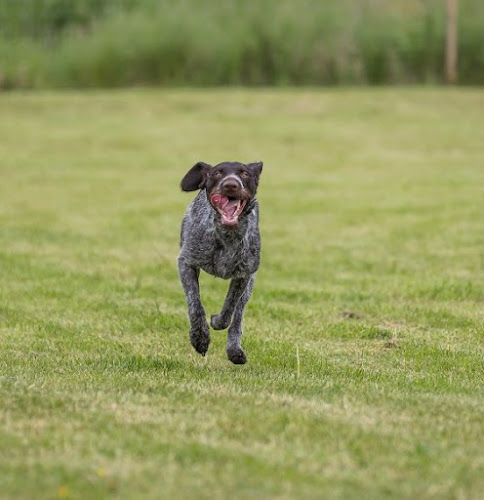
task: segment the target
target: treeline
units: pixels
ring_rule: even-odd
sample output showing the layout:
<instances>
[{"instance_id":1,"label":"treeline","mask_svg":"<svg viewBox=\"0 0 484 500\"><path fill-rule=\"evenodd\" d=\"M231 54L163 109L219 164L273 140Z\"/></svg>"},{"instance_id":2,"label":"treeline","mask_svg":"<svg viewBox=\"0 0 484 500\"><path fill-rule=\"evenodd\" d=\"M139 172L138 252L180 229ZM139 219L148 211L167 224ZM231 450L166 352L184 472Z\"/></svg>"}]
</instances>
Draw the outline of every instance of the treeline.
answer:
<instances>
[{"instance_id":1,"label":"treeline","mask_svg":"<svg viewBox=\"0 0 484 500\"><path fill-rule=\"evenodd\" d=\"M104 0L0 0L0 88L91 87L108 87L138 85L310 85L440 83L444 80L445 0L297 0ZM482 0L459 0L459 82L463 84L484 84L484 4Z\"/></svg>"}]
</instances>

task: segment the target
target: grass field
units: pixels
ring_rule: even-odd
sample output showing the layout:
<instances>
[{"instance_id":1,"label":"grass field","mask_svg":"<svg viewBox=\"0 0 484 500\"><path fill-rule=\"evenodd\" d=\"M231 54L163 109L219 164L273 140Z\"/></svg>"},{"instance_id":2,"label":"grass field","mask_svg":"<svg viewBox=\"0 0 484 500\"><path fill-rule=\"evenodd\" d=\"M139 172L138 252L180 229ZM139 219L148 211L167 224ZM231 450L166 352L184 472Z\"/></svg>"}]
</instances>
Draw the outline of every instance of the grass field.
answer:
<instances>
[{"instance_id":1,"label":"grass field","mask_svg":"<svg viewBox=\"0 0 484 500\"><path fill-rule=\"evenodd\" d=\"M484 91L478 90L393 89L376 90L133 91L78 93L16 93L0 95L0 498L211 498L394 498L479 499L484 495L484 263ZM178 190L180 178L198 159L213 163L231 159L265 162L259 194L262 218L263 258L253 297L247 309L243 344L249 359L246 366L233 366L225 356L225 332L213 332L208 357L199 357L189 345L186 308L176 269L180 220L191 195ZM204 275L201 292L209 315L220 307L228 283Z\"/></svg>"}]
</instances>

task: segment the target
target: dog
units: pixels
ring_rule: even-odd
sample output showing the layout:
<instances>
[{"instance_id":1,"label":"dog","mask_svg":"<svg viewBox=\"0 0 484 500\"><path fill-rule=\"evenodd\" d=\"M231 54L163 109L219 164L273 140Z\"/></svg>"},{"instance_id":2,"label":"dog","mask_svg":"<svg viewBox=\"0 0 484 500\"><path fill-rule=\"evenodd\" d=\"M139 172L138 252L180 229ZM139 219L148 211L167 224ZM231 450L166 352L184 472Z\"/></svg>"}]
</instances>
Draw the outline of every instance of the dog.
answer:
<instances>
[{"instance_id":1,"label":"dog","mask_svg":"<svg viewBox=\"0 0 484 500\"><path fill-rule=\"evenodd\" d=\"M189 205L182 221L180 251L178 259L179 276L185 293L190 325L190 341L195 350L202 355L206 354L210 341L209 329L200 296L199 285L199 277L200 269L216 277L231 280L221 313L211 316L211 325L214 330L228 329L226 350L229 360L235 364L244 364L248 360L241 346L243 313L252 292L256 272L259 268L261 243L259 229L259 210L256 194L263 165L262 162L244 164L239 162L223 162L214 166L199 161L186 173L181 182L181 190L186 191L201 190L196 197Z\"/></svg>"}]
</instances>

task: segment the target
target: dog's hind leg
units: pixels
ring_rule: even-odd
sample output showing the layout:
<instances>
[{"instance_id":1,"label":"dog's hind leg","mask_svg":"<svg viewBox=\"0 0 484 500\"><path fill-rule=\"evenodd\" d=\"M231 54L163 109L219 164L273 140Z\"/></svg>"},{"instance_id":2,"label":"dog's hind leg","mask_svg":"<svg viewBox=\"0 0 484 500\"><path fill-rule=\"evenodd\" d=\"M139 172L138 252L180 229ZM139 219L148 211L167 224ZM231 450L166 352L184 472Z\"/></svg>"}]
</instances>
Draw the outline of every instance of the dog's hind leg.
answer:
<instances>
[{"instance_id":1,"label":"dog's hind leg","mask_svg":"<svg viewBox=\"0 0 484 500\"><path fill-rule=\"evenodd\" d=\"M178 262L179 274L185 293L188 309L188 314L190 322L190 341L195 350L204 356L208 349L210 342L209 330L204 309L200 299L199 282L199 269L190 266L185 262L183 258L179 258Z\"/></svg>"},{"instance_id":2,"label":"dog's hind leg","mask_svg":"<svg viewBox=\"0 0 484 500\"><path fill-rule=\"evenodd\" d=\"M243 331L242 328L242 323L245 307L250 298L253 288L255 279L255 275L252 275L249 279L245 288L240 298L235 307L232 320L228 332L226 352L230 361L235 364L242 364L246 363L247 359L245 354L241 347L241 340Z\"/></svg>"}]
</instances>

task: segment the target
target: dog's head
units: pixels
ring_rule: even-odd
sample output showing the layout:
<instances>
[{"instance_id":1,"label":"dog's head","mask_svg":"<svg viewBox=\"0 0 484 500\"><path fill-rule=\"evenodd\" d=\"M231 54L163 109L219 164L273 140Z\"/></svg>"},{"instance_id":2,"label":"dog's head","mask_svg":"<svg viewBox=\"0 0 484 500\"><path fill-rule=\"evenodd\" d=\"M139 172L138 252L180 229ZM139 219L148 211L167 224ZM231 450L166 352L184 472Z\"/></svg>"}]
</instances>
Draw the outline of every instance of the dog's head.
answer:
<instances>
[{"instance_id":1,"label":"dog's head","mask_svg":"<svg viewBox=\"0 0 484 500\"><path fill-rule=\"evenodd\" d=\"M225 162L212 166L202 162L198 162L187 173L181 181L181 188L185 191L193 191L199 189L206 189L208 199L212 207L220 217L221 224L228 226L234 226L238 224L239 217L248 211L255 196L263 163L261 162L245 164L237 162Z\"/></svg>"}]
</instances>

